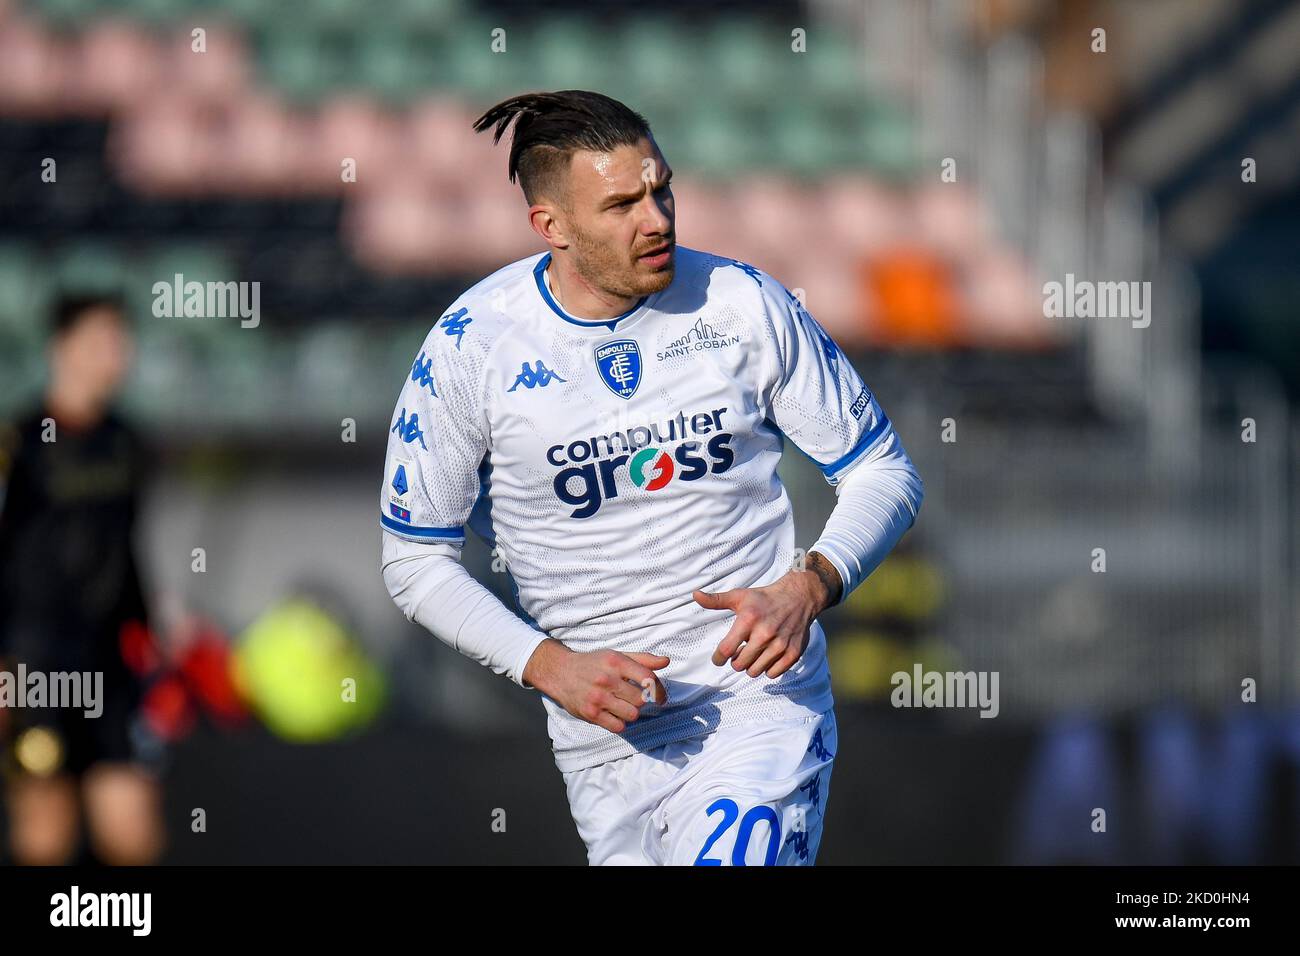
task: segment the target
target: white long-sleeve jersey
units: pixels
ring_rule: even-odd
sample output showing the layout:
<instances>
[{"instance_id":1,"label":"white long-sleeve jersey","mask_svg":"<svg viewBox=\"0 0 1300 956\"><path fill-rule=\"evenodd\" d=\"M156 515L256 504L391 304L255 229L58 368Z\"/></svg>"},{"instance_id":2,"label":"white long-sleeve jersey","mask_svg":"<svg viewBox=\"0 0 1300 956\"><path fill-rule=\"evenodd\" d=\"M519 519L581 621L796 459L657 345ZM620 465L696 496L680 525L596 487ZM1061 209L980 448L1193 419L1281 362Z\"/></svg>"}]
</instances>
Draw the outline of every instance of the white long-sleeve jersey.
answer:
<instances>
[{"instance_id":1,"label":"white long-sleeve jersey","mask_svg":"<svg viewBox=\"0 0 1300 956\"><path fill-rule=\"evenodd\" d=\"M530 653L549 635L577 652L601 649L662 654L673 662L658 673L669 694L666 705L648 704L621 735L580 720L543 695L558 768L581 769L719 727L819 713L832 705L823 631L816 622L801 660L779 678L753 677L710 660L735 615L698 606L691 592L762 586L776 581L794 565L797 553L790 501L777 474L784 434L818 465L840 498L821 538L812 546L836 565L848 593L873 569L916 518L922 486L886 415L844 355L793 294L763 271L731 259L677 246L674 282L616 319L597 321L571 317L552 297L545 273L550 254L531 255L492 274L460 296L433 326L413 362L393 413L380 503L386 586L404 612L461 652L520 682ZM467 525L496 550L510 572L521 620L458 564Z\"/></svg>"}]
</instances>

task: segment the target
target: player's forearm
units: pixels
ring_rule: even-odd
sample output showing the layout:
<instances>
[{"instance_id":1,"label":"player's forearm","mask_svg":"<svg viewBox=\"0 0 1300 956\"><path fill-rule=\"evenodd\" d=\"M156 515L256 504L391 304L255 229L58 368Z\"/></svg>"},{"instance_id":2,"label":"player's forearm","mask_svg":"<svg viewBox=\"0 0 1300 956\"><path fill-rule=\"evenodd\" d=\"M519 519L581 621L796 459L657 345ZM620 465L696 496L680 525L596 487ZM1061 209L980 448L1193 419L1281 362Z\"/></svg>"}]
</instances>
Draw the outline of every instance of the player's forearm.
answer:
<instances>
[{"instance_id":1,"label":"player's forearm","mask_svg":"<svg viewBox=\"0 0 1300 956\"><path fill-rule=\"evenodd\" d=\"M821 536L810 551L821 555L833 565L842 580L842 590L833 603L839 603L875 570L914 522L923 497L923 484L913 465L895 436L876 453L856 466L837 486L837 502Z\"/></svg>"},{"instance_id":2,"label":"player's forearm","mask_svg":"<svg viewBox=\"0 0 1300 956\"><path fill-rule=\"evenodd\" d=\"M843 595L844 579L842 575L828 558L815 550L810 550L804 562L804 570L809 577L818 607L817 613L838 603Z\"/></svg>"},{"instance_id":3,"label":"player's forearm","mask_svg":"<svg viewBox=\"0 0 1300 956\"><path fill-rule=\"evenodd\" d=\"M522 682L524 686L536 688L545 693L551 693L549 689L563 666L565 659L575 653L554 638L547 638L536 646L522 672Z\"/></svg>"},{"instance_id":4,"label":"player's forearm","mask_svg":"<svg viewBox=\"0 0 1300 956\"><path fill-rule=\"evenodd\" d=\"M544 633L531 627L508 608L490 591L474 579L456 558L438 552L428 546L405 541L385 533L383 551L383 576L390 595L408 619L420 624L458 652L522 684L524 669L539 644L547 639Z\"/></svg>"}]
</instances>

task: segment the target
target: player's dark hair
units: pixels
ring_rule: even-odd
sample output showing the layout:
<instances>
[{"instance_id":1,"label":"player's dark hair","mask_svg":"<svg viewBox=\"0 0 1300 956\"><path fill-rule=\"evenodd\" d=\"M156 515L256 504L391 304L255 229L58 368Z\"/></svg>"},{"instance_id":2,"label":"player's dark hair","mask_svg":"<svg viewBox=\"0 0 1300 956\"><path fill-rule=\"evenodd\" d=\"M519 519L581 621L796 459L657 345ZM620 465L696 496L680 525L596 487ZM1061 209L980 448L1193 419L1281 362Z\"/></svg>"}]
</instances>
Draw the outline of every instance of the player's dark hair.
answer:
<instances>
[{"instance_id":1,"label":"player's dark hair","mask_svg":"<svg viewBox=\"0 0 1300 956\"><path fill-rule=\"evenodd\" d=\"M55 337L59 337L73 330L89 312L99 309L111 309L123 323L127 324L127 313L123 297L116 292L63 294L57 299L52 307L51 334Z\"/></svg>"},{"instance_id":2,"label":"player's dark hair","mask_svg":"<svg viewBox=\"0 0 1300 956\"><path fill-rule=\"evenodd\" d=\"M476 132L482 132L495 124L494 145L499 143L511 121L515 120L508 165L510 182L518 181L530 205L545 195L563 203L566 199L565 177L571 155L577 148L606 153L621 145L631 145L652 134L645 118L619 101L598 93L579 90L523 93L498 103L476 120L473 127Z\"/></svg>"}]
</instances>

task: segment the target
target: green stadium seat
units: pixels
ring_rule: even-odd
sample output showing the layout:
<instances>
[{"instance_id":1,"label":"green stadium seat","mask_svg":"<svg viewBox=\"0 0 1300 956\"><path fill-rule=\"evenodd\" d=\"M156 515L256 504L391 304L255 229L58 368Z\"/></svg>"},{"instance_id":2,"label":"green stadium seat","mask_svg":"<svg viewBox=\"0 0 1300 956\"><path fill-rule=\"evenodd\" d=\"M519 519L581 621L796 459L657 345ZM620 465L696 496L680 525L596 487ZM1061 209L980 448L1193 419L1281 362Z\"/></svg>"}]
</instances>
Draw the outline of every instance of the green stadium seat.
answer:
<instances>
[{"instance_id":1,"label":"green stadium seat","mask_svg":"<svg viewBox=\"0 0 1300 956\"><path fill-rule=\"evenodd\" d=\"M786 35L752 21L721 19L707 33L707 42L701 57L709 65L715 90L738 103L760 104L774 90L782 87L791 55Z\"/></svg>"},{"instance_id":2,"label":"green stadium seat","mask_svg":"<svg viewBox=\"0 0 1300 956\"><path fill-rule=\"evenodd\" d=\"M162 24L176 22L192 13L192 9L187 0L119 0L119 2L100 10L100 14L107 13L110 9L117 15L148 24Z\"/></svg>"},{"instance_id":3,"label":"green stadium seat","mask_svg":"<svg viewBox=\"0 0 1300 956\"><path fill-rule=\"evenodd\" d=\"M608 88L623 64L600 54L605 41L587 18L574 16L554 16L545 18L531 25L524 33L520 50L530 58L535 78L532 88L549 90L566 89L589 89L609 93Z\"/></svg>"},{"instance_id":4,"label":"green stadium seat","mask_svg":"<svg viewBox=\"0 0 1300 956\"><path fill-rule=\"evenodd\" d=\"M283 13L293 20L316 31L334 30L350 32L363 29L375 21L376 12L373 6L360 0L299 0L295 3L266 5L281 7Z\"/></svg>"},{"instance_id":5,"label":"green stadium seat","mask_svg":"<svg viewBox=\"0 0 1300 956\"><path fill-rule=\"evenodd\" d=\"M449 79L453 86L471 96L486 98L509 95L527 89L545 89L544 85L530 67L532 63L526 30L504 28L505 52L493 52L493 31L502 25L489 19L474 17L459 21L448 31L444 51Z\"/></svg>"},{"instance_id":6,"label":"green stadium seat","mask_svg":"<svg viewBox=\"0 0 1300 956\"><path fill-rule=\"evenodd\" d=\"M814 30L808 41L808 52L795 57L796 62L802 63L804 90L807 96L821 100L841 100L847 95L865 90L865 79L860 58L862 54L857 46L844 35L828 32L829 28Z\"/></svg>"},{"instance_id":7,"label":"green stadium seat","mask_svg":"<svg viewBox=\"0 0 1300 956\"><path fill-rule=\"evenodd\" d=\"M263 0L212 0L200 0L199 10L206 9L214 12L220 11L223 15L253 31L257 31L268 24L273 24L284 16L284 6L280 4L268 3Z\"/></svg>"},{"instance_id":8,"label":"green stadium seat","mask_svg":"<svg viewBox=\"0 0 1300 956\"><path fill-rule=\"evenodd\" d=\"M154 284L162 282L174 287L176 273L180 274L185 282L227 282L244 280L232 262L218 249L200 245L186 245L167 248L144 259L130 288L133 307L140 297L140 314L152 317L155 302L158 297L154 291ZM202 338L220 334L229 328L240 329L238 318L203 318L175 316L157 320L164 323L172 323L183 332Z\"/></svg>"},{"instance_id":9,"label":"green stadium seat","mask_svg":"<svg viewBox=\"0 0 1300 956\"><path fill-rule=\"evenodd\" d=\"M221 334L210 337L204 344L203 356L215 401L228 419L247 425L265 424L266 411L279 406L277 391L281 389L285 366L276 356L277 348L271 337L261 330L242 329L237 324L223 325Z\"/></svg>"},{"instance_id":10,"label":"green stadium seat","mask_svg":"<svg viewBox=\"0 0 1300 956\"><path fill-rule=\"evenodd\" d=\"M419 32L436 31L440 32L449 28L464 16L466 5L462 0L391 0L384 7L385 16L402 28Z\"/></svg>"},{"instance_id":11,"label":"green stadium seat","mask_svg":"<svg viewBox=\"0 0 1300 956\"><path fill-rule=\"evenodd\" d=\"M113 245L85 243L68 248L56 257L55 272L55 282L60 289L78 292L124 291L130 271L124 254Z\"/></svg>"},{"instance_id":12,"label":"green stadium seat","mask_svg":"<svg viewBox=\"0 0 1300 956\"><path fill-rule=\"evenodd\" d=\"M682 130L682 144L687 164L692 171L707 176L726 178L739 172L771 165L770 148L755 115L733 108L707 106L690 113Z\"/></svg>"},{"instance_id":13,"label":"green stadium seat","mask_svg":"<svg viewBox=\"0 0 1300 956\"><path fill-rule=\"evenodd\" d=\"M770 145L767 165L782 168L801 175L814 175L834 165L842 152L836 150L834 133L824 113L808 103L801 103L792 108L786 108L772 114L769 121L767 141Z\"/></svg>"},{"instance_id":14,"label":"green stadium seat","mask_svg":"<svg viewBox=\"0 0 1300 956\"><path fill-rule=\"evenodd\" d=\"M706 50L681 22L666 18L638 16L627 21L612 42L613 48L606 60L620 88L628 90L627 104L643 112L654 110L662 114L673 108L684 110L693 99L709 91L701 86L713 76L713 66L704 59ZM612 41L602 38L593 50L608 47Z\"/></svg>"},{"instance_id":15,"label":"green stadium seat","mask_svg":"<svg viewBox=\"0 0 1300 956\"><path fill-rule=\"evenodd\" d=\"M69 25L82 24L102 11L98 0L29 0L28 6L45 19L57 25Z\"/></svg>"},{"instance_id":16,"label":"green stadium seat","mask_svg":"<svg viewBox=\"0 0 1300 956\"><path fill-rule=\"evenodd\" d=\"M351 80L356 85L390 101L403 101L419 92L420 84L419 63L409 38L398 29L384 27L365 31L358 39L352 50L353 60L345 75L345 82Z\"/></svg>"},{"instance_id":17,"label":"green stadium seat","mask_svg":"<svg viewBox=\"0 0 1300 956\"><path fill-rule=\"evenodd\" d=\"M337 89L345 74L344 63L345 57L338 38L315 32L307 32L292 28L278 28L266 33L259 44L259 59L264 80L292 99L312 102L320 99Z\"/></svg>"},{"instance_id":18,"label":"green stadium seat","mask_svg":"<svg viewBox=\"0 0 1300 956\"><path fill-rule=\"evenodd\" d=\"M0 328L7 329L15 335L33 340L39 339L45 326L45 312L52 298L54 286L51 276L41 266L42 261L28 245L16 243L0 243Z\"/></svg>"},{"instance_id":19,"label":"green stadium seat","mask_svg":"<svg viewBox=\"0 0 1300 956\"><path fill-rule=\"evenodd\" d=\"M865 146L871 168L883 175L894 177L905 177L914 170L918 159L918 146L913 123L901 109L892 107L874 110L865 133L866 141Z\"/></svg>"}]
</instances>

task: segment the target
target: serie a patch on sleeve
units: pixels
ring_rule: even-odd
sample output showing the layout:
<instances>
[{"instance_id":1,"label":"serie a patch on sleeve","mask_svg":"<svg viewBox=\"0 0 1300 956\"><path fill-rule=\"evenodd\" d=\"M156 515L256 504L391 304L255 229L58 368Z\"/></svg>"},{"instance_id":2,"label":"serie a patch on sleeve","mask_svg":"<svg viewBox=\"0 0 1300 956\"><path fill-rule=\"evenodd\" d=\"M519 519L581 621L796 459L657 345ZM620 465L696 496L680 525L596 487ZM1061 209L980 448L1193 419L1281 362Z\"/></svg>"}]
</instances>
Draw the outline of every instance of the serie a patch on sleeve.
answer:
<instances>
[{"instance_id":1,"label":"serie a patch on sleeve","mask_svg":"<svg viewBox=\"0 0 1300 956\"><path fill-rule=\"evenodd\" d=\"M412 459L394 457L393 471L389 483L389 512L392 517L407 524L411 524L411 489Z\"/></svg>"}]
</instances>

